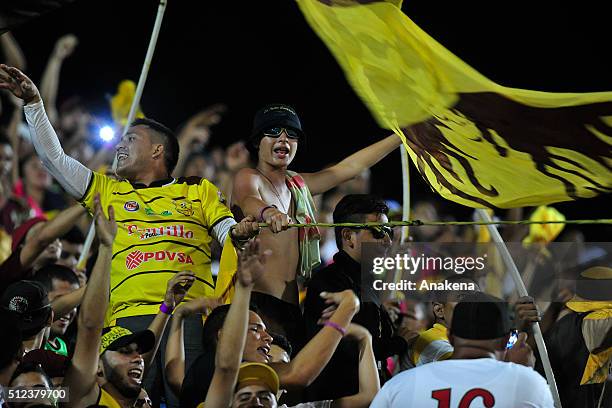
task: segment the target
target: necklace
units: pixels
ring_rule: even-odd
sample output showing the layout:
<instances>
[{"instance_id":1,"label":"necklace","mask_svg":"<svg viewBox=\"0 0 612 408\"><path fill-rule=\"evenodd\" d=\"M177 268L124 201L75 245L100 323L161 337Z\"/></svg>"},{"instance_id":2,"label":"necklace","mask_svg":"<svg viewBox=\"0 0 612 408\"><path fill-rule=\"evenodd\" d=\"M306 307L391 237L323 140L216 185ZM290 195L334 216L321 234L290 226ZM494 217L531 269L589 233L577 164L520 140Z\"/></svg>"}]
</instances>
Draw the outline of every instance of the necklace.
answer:
<instances>
[{"instance_id":1,"label":"necklace","mask_svg":"<svg viewBox=\"0 0 612 408\"><path fill-rule=\"evenodd\" d=\"M272 182L260 169L256 168L255 168L268 182L271 186L273 190L273 191L282 207L286 215L287 213L288 215L288 210L285 206L281 197L276 188Z\"/></svg>"}]
</instances>

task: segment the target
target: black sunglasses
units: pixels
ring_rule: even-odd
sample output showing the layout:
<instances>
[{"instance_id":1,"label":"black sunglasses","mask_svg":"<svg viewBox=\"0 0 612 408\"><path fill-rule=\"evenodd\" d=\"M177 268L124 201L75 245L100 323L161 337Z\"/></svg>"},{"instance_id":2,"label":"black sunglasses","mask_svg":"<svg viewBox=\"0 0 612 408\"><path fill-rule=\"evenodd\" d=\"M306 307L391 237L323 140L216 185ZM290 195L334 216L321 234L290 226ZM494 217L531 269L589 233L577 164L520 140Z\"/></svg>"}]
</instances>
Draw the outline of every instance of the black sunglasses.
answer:
<instances>
[{"instance_id":1,"label":"black sunglasses","mask_svg":"<svg viewBox=\"0 0 612 408\"><path fill-rule=\"evenodd\" d=\"M263 135L268 137L277 138L281 135L284 130L288 138L293 139L298 139L300 138L300 134L296 130L288 128L280 127L273 127L267 129L263 131Z\"/></svg>"},{"instance_id":2,"label":"black sunglasses","mask_svg":"<svg viewBox=\"0 0 612 408\"><path fill-rule=\"evenodd\" d=\"M394 232L392 228L387 226L366 226L364 227L354 227L357 229L365 229L369 230L374 238L379 240L384 239L387 235L392 241L394 237Z\"/></svg>"}]
</instances>

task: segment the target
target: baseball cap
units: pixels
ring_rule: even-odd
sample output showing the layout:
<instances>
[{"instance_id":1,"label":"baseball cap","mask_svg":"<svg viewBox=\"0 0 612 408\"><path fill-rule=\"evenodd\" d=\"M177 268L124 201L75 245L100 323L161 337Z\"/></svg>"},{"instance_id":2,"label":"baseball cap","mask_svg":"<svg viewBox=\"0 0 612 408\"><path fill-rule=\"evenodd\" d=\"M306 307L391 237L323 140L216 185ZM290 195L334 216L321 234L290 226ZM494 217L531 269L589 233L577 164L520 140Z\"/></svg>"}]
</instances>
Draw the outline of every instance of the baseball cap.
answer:
<instances>
[{"instance_id":1,"label":"baseball cap","mask_svg":"<svg viewBox=\"0 0 612 408\"><path fill-rule=\"evenodd\" d=\"M257 112L254 118L253 127L251 137L253 139L257 138L266 129L277 126L290 128L296 131L302 136L304 135L299 117L293 107L285 104L271 104L263 107Z\"/></svg>"},{"instance_id":2,"label":"baseball cap","mask_svg":"<svg viewBox=\"0 0 612 408\"><path fill-rule=\"evenodd\" d=\"M280 384L278 376L273 368L266 364L250 362L252 363L245 363L241 364L238 374L237 387L241 387L255 383L259 383L263 382L270 390L274 395L278 394Z\"/></svg>"},{"instance_id":3,"label":"baseball cap","mask_svg":"<svg viewBox=\"0 0 612 408\"><path fill-rule=\"evenodd\" d=\"M41 222L47 221L47 219L43 217L36 217L28 220L24 222L17 228L13 231L12 236L12 244L11 248L14 252L19 246L24 241L27 234L32 227L37 224Z\"/></svg>"},{"instance_id":4,"label":"baseball cap","mask_svg":"<svg viewBox=\"0 0 612 408\"><path fill-rule=\"evenodd\" d=\"M52 312L45 287L39 282L28 280L23 280L14 283L7 287L0 300L0 306L4 309L16 315L21 322L21 327L24 339L28 339L36 334L47 325L48 320Z\"/></svg>"},{"instance_id":5,"label":"baseball cap","mask_svg":"<svg viewBox=\"0 0 612 408\"><path fill-rule=\"evenodd\" d=\"M43 369L51 378L58 377L64 377L70 361L66 356L60 355L50 350L38 349L29 352L24 355L22 361L23 363L30 362L40 364Z\"/></svg>"},{"instance_id":6,"label":"baseball cap","mask_svg":"<svg viewBox=\"0 0 612 408\"><path fill-rule=\"evenodd\" d=\"M450 333L455 336L465 339L476 340L488 340L500 338L505 336L509 333L511 326L506 303L502 300L493 296L480 292L473 292L465 295L459 303L455 306L450 329Z\"/></svg>"},{"instance_id":7,"label":"baseball cap","mask_svg":"<svg viewBox=\"0 0 612 408\"><path fill-rule=\"evenodd\" d=\"M117 326L113 326L104 329L103 331L100 348L100 356L107 350L114 351L133 343L137 344L141 355L153 349L155 342L155 334L150 330L145 330L132 333L128 328Z\"/></svg>"}]
</instances>

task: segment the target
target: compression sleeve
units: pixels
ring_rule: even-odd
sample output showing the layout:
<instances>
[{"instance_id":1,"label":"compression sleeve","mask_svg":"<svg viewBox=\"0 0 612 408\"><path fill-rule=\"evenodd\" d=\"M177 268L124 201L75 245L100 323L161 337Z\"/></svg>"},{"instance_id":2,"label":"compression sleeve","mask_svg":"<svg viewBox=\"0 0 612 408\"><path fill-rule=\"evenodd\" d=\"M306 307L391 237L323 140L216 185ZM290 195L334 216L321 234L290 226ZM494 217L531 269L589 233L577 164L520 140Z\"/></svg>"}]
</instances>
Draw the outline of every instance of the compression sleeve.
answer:
<instances>
[{"instance_id":1,"label":"compression sleeve","mask_svg":"<svg viewBox=\"0 0 612 408\"><path fill-rule=\"evenodd\" d=\"M49 121L44 109L42 101L23 106L26 118L30 131L32 142L37 153L43 164L47 170L61 185L70 195L77 199L81 199L84 195L91 177L92 177L92 171L73 158L66 155L60 143L56 133Z\"/></svg>"},{"instance_id":2,"label":"compression sleeve","mask_svg":"<svg viewBox=\"0 0 612 408\"><path fill-rule=\"evenodd\" d=\"M232 218L226 218L219 222L212 228L211 233L214 239L216 239L218 243L222 246L224 245L225 241L230 230L231 226L236 224L236 221Z\"/></svg>"}]
</instances>

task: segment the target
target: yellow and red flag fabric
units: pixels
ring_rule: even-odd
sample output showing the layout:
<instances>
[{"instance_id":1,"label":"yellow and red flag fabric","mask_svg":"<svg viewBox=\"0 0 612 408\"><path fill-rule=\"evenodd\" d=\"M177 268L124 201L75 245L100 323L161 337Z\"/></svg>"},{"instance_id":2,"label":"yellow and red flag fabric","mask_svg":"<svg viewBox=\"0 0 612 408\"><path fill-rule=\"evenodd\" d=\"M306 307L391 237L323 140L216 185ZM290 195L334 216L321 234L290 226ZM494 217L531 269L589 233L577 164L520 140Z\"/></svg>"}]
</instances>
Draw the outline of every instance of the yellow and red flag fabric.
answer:
<instances>
[{"instance_id":1,"label":"yellow and red flag fabric","mask_svg":"<svg viewBox=\"0 0 612 408\"><path fill-rule=\"evenodd\" d=\"M506 208L541 205L589 197L612 192L612 92L586 93L550 93L504 87L486 78L449 51L422 30L401 11L401 0L297 0L300 8L310 25L328 47L344 71L350 83L381 127L392 130L400 136L412 160L423 177L433 189L445 198L471 207Z\"/></svg>"}]
</instances>

